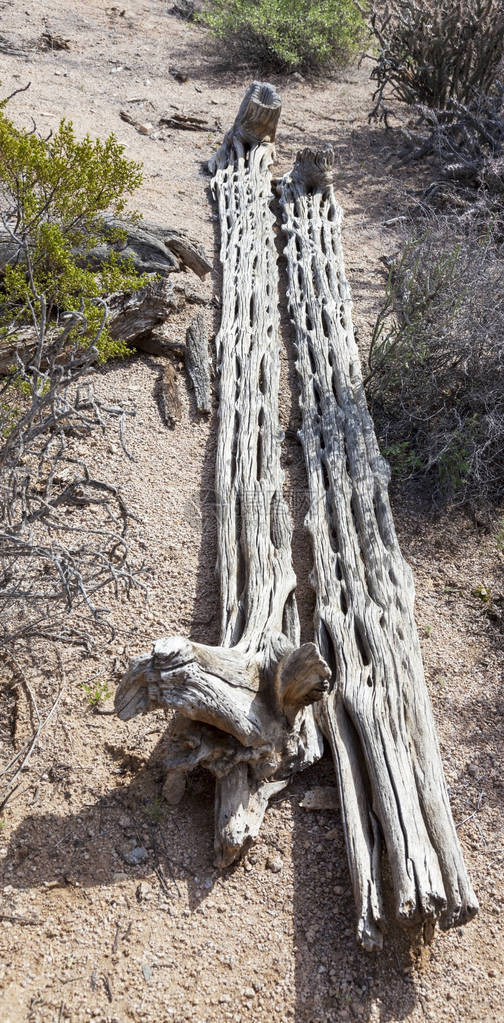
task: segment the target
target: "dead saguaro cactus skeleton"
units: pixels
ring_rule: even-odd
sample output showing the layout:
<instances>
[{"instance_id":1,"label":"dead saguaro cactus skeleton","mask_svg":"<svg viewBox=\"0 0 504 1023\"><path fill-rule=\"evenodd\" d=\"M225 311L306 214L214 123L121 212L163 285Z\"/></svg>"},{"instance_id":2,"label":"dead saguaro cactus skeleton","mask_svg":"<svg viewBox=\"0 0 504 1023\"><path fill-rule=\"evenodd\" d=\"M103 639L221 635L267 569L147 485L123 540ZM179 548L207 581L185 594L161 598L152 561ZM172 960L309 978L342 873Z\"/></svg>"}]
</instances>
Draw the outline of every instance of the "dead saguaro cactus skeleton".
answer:
<instances>
[{"instance_id":1,"label":"dead saguaro cactus skeleton","mask_svg":"<svg viewBox=\"0 0 504 1023\"><path fill-rule=\"evenodd\" d=\"M278 277L274 242L270 168L281 100L271 86L255 82L245 95L234 125L209 165L220 217L223 276L222 320L217 342L220 389L219 424L216 466L218 548L221 600L221 647L213 648L176 636L156 641L151 654L138 658L117 689L116 711L123 720L158 706L177 709L167 762L166 797L175 802L183 792L185 773L200 763L216 776L215 845L217 863L224 866L236 860L248 839L257 835L270 796L285 785L290 773L312 763L322 754L322 737L315 725L311 705L327 690L329 670L312 642L299 646L299 629L291 554L291 524L282 493L283 475L280 465L281 436L278 419L279 354L278 329Z\"/></svg>"},{"instance_id":2,"label":"dead saguaro cactus skeleton","mask_svg":"<svg viewBox=\"0 0 504 1023\"><path fill-rule=\"evenodd\" d=\"M414 588L412 576L398 545L388 497L389 469L380 453L364 393L360 362L352 326L350 290L345 275L341 241L341 211L333 193L333 151L300 151L292 173L283 178L280 190L287 244L289 304L296 331L297 369L301 387L302 439L308 478L310 506L306 524L312 538L314 562L312 581L316 596L315 631L319 649L334 673L331 691L317 707L316 716L332 749L339 785L349 864L358 915L358 938L367 949L381 948L385 923L382 893L380 844L383 837L390 866L397 918L405 924L424 923L428 933L437 919L443 929L461 924L476 914L478 907L465 867L451 813L430 703L424 678L420 647L414 619Z\"/></svg>"}]
</instances>

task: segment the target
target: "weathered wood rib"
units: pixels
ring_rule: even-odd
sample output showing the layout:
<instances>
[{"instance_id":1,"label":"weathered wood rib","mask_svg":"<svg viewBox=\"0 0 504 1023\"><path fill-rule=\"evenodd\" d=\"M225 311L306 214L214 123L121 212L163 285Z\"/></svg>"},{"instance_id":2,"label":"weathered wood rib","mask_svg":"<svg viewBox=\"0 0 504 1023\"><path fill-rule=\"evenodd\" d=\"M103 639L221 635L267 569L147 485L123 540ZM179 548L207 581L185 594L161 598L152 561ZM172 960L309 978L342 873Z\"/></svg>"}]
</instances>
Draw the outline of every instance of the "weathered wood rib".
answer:
<instances>
[{"instance_id":1,"label":"weathered wood rib","mask_svg":"<svg viewBox=\"0 0 504 1023\"><path fill-rule=\"evenodd\" d=\"M220 384L219 434L216 467L216 491L221 505L218 516L218 543L221 578L221 644L239 645L245 649L260 649L271 632L285 634L294 644L300 640L295 593L296 581L290 557L291 525L282 493L283 475L280 465L281 436L278 418L279 356L278 323L278 273L274 240L270 168L273 155L273 140L281 102L272 87L254 83L230 136L209 166L215 171L211 186L218 204L221 233L221 261L223 269L222 320L216 342Z\"/></svg>"},{"instance_id":2,"label":"weathered wood rib","mask_svg":"<svg viewBox=\"0 0 504 1023\"><path fill-rule=\"evenodd\" d=\"M289 281L289 304L295 327L303 422L301 434L308 476L310 507L306 522L313 541L316 637L322 654L333 668L332 690L317 708L317 716L332 748L340 790L348 856L358 916L358 938L367 949L380 948L385 925L380 876L380 835L384 839L391 870L397 919L405 923L439 920L444 929L462 923L477 913L478 905L465 868L450 808L414 619L414 586L411 572L399 549L388 498L389 469L380 453L364 393L360 361L353 333L350 290L345 275L341 241L341 212L332 187L333 153L330 148L299 152L293 172L282 179L281 190Z\"/></svg>"},{"instance_id":3,"label":"weathered wood rib","mask_svg":"<svg viewBox=\"0 0 504 1023\"><path fill-rule=\"evenodd\" d=\"M322 737L309 706L326 692L330 671L312 642L299 646L299 628L290 550L291 523L282 494L278 408L279 359L276 262L273 235L270 166L281 102L272 86L254 83L246 94L233 127L210 165L220 215L223 274L222 320L217 342L220 396L216 468L218 536L218 567L221 585L221 646L213 648L175 636L156 641L151 654L136 659L117 690L116 709L123 720L161 705L178 710L166 764L169 771L164 793L173 804L183 795L182 775L200 763L216 776L215 849L218 865L228 865L239 856L246 842L257 835L270 796L285 785L289 774L312 763L322 754Z\"/></svg>"}]
</instances>

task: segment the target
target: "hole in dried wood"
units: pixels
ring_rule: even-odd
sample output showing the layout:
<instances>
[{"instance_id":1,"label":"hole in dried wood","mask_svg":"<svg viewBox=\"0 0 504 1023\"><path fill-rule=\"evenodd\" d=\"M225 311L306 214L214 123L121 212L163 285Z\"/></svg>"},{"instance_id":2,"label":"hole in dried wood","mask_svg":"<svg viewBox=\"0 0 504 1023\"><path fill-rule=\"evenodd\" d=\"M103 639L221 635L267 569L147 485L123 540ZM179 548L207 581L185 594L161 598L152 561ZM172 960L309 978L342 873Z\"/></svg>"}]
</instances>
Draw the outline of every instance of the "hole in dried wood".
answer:
<instances>
[{"instance_id":1,"label":"hole in dried wood","mask_svg":"<svg viewBox=\"0 0 504 1023\"><path fill-rule=\"evenodd\" d=\"M354 619L354 629L357 648L363 664L367 666L370 664L370 655L367 641L362 624L356 616Z\"/></svg>"},{"instance_id":2,"label":"hole in dried wood","mask_svg":"<svg viewBox=\"0 0 504 1023\"><path fill-rule=\"evenodd\" d=\"M338 554L336 560L336 564L335 566L337 579L341 581L343 577L341 565L341 560ZM336 538L336 532L334 528L335 527L331 527L331 532Z\"/></svg>"},{"instance_id":3,"label":"hole in dried wood","mask_svg":"<svg viewBox=\"0 0 504 1023\"><path fill-rule=\"evenodd\" d=\"M238 355L236 355L235 360L235 366L236 380L239 381L241 377L241 364L240 359Z\"/></svg>"},{"instance_id":4,"label":"hole in dried wood","mask_svg":"<svg viewBox=\"0 0 504 1023\"><path fill-rule=\"evenodd\" d=\"M234 427L231 447L230 458L232 481L234 481L236 474L236 458L238 442L238 436L240 425L240 414L236 408L234 418Z\"/></svg>"},{"instance_id":5,"label":"hole in dried wood","mask_svg":"<svg viewBox=\"0 0 504 1023\"><path fill-rule=\"evenodd\" d=\"M398 580L395 572L393 568L390 568L388 574L389 574L389 578L393 585L396 586L398 585Z\"/></svg>"},{"instance_id":6,"label":"hole in dried wood","mask_svg":"<svg viewBox=\"0 0 504 1023\"><path fill-rule=\"evenodd\" d=\"M265 373L265 356L263 356L260 363L259 370L259 375L258 384L260 392L264 395L266 390Z\"/></svg>"},{"instance_id":7,"label":"hole in dried wood","mask_svg":"<svg viewBox=\"0 0 504 1023\"><path fill-rule=\"evenodd\" d=\"M313 329L313 322L310 315L308 311L306 309L305 314L306 331L312 331Z\"/></svg>"},{"instance_id":8,"label":"hole in dried wood","mask_svg":"<svg viewBox=\"0 0 504 1023\"><path fill-rule=\"evenodd\" d=\"M348 603L347 599L346 590L344 586L340 586L340 605L342 613L346 615L348 611Z\"/></svg>"},{"instance_id":9,"label":"hole in dried wood","mask_svg":"<svg viewBox=\"0 0 504 1023\"><path fill-rule=\"evenodd\" d=\"M313 379L313 391L316 405L317 409L318 415L321 416L321 392L319 387L315 379Z\"/></svg>"},{"instance_id":10,"label":"hole in dried wood","mask_svg":"<svg viewBox=\"0 0 504 1023\"><path fill-rule=\"evenodd\" d=\"M311 370L313 374L316 374L316 362L314 352L311 344L308 344L308 352Z\"/></svg>"},{"instance_id":11,"label":"hole in dried wood","mask_svg":"<svg viewBox=\"0 0 504 1023\"><path fill-rule=\"evenodd\" d=\"M242 519L241 500L237 496L235 507L235 528L236 550L236 595L238 603L236 614L236 624L235 631L241 636L244 623L244 617L243 598L246 593L247 579L246 563L243 552L241 543Z\"/></svg>"},{"instance_id":12,"label":"hole in dried wood","mask_svg":"<svg viewBox=\"0 0 504 1023\"><path fill-rule=\"evenodd\" d=\"M339 541L337 533L332 523L329 528L329 538L331 546L332 551L337 554L339 550ZM336 574L338 579L342 579L341 568L338 560L337 559L336 566Z\"/></svg>"},{"instance_id":13,"label":"hole in dried wood","mask_svg":"<svg viewBox=\"0 0 504 1023\"><path fill-rule=\"evenodd\" d=\"M334 222L336 218L336 211L334 205L330 204L329 207L327 214L327 218L329 222Z\"/></svg>"},{"instance_id":14,"label":"hole in dried wood","mask_svg":"<svg viewBox=\"0 0 504 1023\"><path fill-rule=\"evenodd\" d=\"M325 306L322 306L322 325L324 334L326 338L330 338L331 328L331 323L329 315Z\"/></svg>"},{"instance_id":15,"label":"hole in dried wood","mask_svg":"<svg viewBox=\"0 0 504 1023\"><path fill-rule=\"evenodd\" d=\"M298 263L297 268L297 280L299 289L301 293L304 293L304 273L302 268Z\"/></svg>"},{"instance_id":16,"label":"hole in dried wood","mask_svg":"<svg viewBox=\"0 0 504 1023\"><path fill-rule=\"evenodd\" d=\"M397 634L398 638L402 641L404 641L404 635L403 631L399 626L397 629ZM405 666L403 663L403 667Z\"/></svg>"},{"instance_id":17,"label":"hole in dried wood","mask_svg":"<svg viewBox=\"0 0 504 1023\"><path fill-rule=\"evenodd\" d=\"M250 305L249 314L250 326L253 327L255 318L255 293L252 293L250 299Z\"/></svg>"},{"instance_id":18,"label":"hole in dried wood","mask_svg":"<svg viewBox=\"0 0 504 1023\"><path fill-rule=\"evenodd\" d=\"M366 681L368 687L373 687L374 683L374 680L372 676L368 676L367 680Z\"/></svg>"},{"instance_id":19,"label":"hole in dried wood","mask_svg":"<svg viewBox=\"0 0 504 1023\"><path fill-rule=\"evenodd\" d=\"M323 482L324 487L327 492L330 487L330 483L328 471L326 462L326 458L322 455L320 461L321 470Z\"/></svg>"},{"instance_id":20,"label":"hole in dried wood","mask_svg":"<svg viewBox=\"0 0 504 1023\"><path fill-rule=\"evenodd\" d=\"M294 638L296 629L297 613L297 608L295 590L292 590L285 601L282 618L282 632L289 638Z\"/></svg>"},{"instance_id":21,"label":"hole in dried wood","mask_svg":"<svg viewBox=\"0 0 504 1023\"><path fill-rule=\"evenodd\" d=\"M323 619L320 619L318 625L318 635L320 652L322 656L326 661L330 668L332 677L335 677L337 663L333 641Z\"/></svg>"},{"instance_id":22,"label":"hole in dried wood","mask_svg":"<svg viewBox=\"0 0 504 1023\"><path fill-rule=\"evenodd\" d=\"M350 500L350 509L352 518L356 532L359 534L359 519L356 498L354 493L353 493ZM347 456L347 470L350 474L348 460Z\"/></svg>"},{"instance_id":23,"label":"hole in dried wood","mask_svg":"<svg viewBox=\"0 0 504 1023\"><path fill-rule=\"evenodd\" d=\"M259 427L257 439L256 466L256 477L258 481L261 480L263 464L263 446L262 429L264 422L264 409L261 407L258 418L258 427Z\"/></svg>"}]
</instances>

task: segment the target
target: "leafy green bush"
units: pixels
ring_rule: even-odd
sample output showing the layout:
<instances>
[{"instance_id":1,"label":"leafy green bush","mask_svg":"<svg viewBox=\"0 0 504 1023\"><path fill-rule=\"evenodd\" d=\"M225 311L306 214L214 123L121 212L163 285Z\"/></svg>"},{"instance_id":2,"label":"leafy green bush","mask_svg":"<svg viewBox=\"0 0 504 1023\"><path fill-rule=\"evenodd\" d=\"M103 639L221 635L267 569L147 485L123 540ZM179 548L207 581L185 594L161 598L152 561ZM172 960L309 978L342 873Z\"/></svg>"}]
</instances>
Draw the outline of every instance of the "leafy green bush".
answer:
<instances>
[{"instance_id":1,"label":"leafy green bush","mask_svg":"<svg viewBox=\"0 0 504 1023\"><path fill-rule=\"evenodd\" d=\"M321 68L334 62L345 63L355 54L363 40L365 32L364 18L352 0L209 0L199 17L216 36L234 46L258 64L269 64L281 70L293 70L297 68Z\"/></svg>"},{"instance_id":2,"label":"leafy green bush","mask_svg":"<svg viewBox=\"0 0 504 1023\"><path fill-rule=\"evenodd\" d=\"M117 216L124 211L127 199L141 182L141 166L125 158L123 148L111 134L106 140L76 139L71 121L62 120L56 132L44 140L36 131L16 128L6 114L6 101L0 103L0 209L4 226L3 241L10 249L1 284L0 340L11 340L24 324L46 324L79 309L88 325L82 343L98 333L103 317L103 308L96 300L116 292L127 292L141 287L145 281L113 253L98 271L85 268L86 253L108 234L101 216L106 210ZM114 355L126 353L123 344L109 338L106 325L98 340L99 357L102 361Z\"/></svg>"},{"instance_id":3,"label":"leafy green bush","mask_svg":"<svg viewBox=\"0 0 504 1023\"><path fill-rule=\"evenodd\" d=\"M369 357L367 392L383 448L398 478L422 477L432 485L434 498L460 501L502 497L504 482L504 265L497 241L476 227L465 228L454 218L436 218L423 233L413 226L389 272L385 301L375 326Z\"/></svg>"}]
</instances>

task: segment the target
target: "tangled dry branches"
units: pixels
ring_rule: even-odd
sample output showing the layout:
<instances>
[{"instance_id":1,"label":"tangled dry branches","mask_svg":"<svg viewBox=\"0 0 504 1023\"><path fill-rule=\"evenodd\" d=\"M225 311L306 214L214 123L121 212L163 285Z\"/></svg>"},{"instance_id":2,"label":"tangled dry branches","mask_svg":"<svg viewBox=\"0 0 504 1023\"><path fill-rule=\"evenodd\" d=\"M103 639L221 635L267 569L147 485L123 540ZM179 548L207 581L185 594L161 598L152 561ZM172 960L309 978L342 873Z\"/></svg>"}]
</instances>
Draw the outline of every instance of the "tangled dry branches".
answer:
<instances>
[{"instance_id":1,"label":"tangled dry branches","mask_svg":"<svg viewBox=\"0 0 504 1023\"><path fill-rule=\"evenodd\" d=\"M442 110L454 99L466 104L471 102L476 92L488 94L499 75L504 52L504 9L501 0L389 0L385 3L373 0L370 15L370 25L380 47L371 76L377 84L371 117L387 118L390 113L384 102L384 92L388 90L398 99L410 105L422 104Z\"/></svg>"},{"instance_id":2,"label":"tangled dry branches","mask_svg":"<svg viewBox=\"0 0 504 1023\"><path fill-rule=\"evenodd\" d=\"M381 435L383 449L400 477L418 476L430 481L436 499L462 502L468 500L481 504L501 495L504 482L504 265L491 234L474 220L465 226L460 219L435 217L426 225L410 225L406 242L390 270L385 303L376 324L369 360L368 394Z\"/></svg>"}]
</instances>

